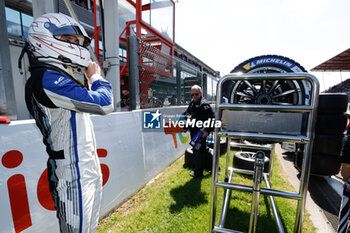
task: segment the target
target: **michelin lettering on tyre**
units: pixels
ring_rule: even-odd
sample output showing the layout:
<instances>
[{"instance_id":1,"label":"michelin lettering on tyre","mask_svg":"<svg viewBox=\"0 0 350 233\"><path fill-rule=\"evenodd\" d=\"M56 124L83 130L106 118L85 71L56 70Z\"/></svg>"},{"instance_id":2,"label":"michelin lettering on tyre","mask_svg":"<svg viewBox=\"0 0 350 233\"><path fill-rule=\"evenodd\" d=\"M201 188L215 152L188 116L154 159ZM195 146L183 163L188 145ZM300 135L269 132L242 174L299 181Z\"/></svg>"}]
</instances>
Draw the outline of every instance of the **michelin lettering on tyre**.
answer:
<instances>
[{"instance_id":1,"label":"michelin lettering on tyre","mask_svg":"<svg viewBox=\"0 0 350 233\"><path fill-rule=\"evenodd\" d=\"M269 69L273 70L273 68L279 68L281 69L277 69L281 72L307 72L305 68L298 63L293 60L289 58L277 55L264 55L262 56L258 56L247 60L243 62L234 68L231 72L232 73L240 72L249 73L255 73L254 69L258 68L259 67L265 67Z\"/></svg>"},{"instance_id":2,"label":"michelin lettering on tyre","mask_svg":"<svg viewBox=\"0 0 350 233\"><path fill-rule=\"evenodd\" d=\"M257 66L266 65L276 64L282 66L283 66L293 71L294 72L305 72L301 69L295 64L290 60L282 59L284 58L274 57L268 57L266 58L262 58L248 62L245 66L244 64L243 68L248 71Z\"/></svg>"}]
</instances>

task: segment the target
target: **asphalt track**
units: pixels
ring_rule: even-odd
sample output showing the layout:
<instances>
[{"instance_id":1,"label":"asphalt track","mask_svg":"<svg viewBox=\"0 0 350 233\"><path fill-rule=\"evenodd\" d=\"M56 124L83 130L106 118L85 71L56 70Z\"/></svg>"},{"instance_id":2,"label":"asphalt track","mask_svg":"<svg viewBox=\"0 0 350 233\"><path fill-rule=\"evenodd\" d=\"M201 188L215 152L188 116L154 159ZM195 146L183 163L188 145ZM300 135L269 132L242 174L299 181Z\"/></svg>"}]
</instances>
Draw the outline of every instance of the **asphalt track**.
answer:
<instances>
[{"instance_id":1,"label":"asphalt track","mask_svg":"<svg viewBox=\"0 0 350 233\"><path fill-rule=\"evenodd\" d=\"M310 176L306 204L306 209L310 214L310 218L316 228L317 228L316 233L333 233L337 232L338 220L338 214L341 201L342 183L340 176L336 176L328 177ZM286 173L291 184L294 186L295 190L299 190L299 171L294 166L294 157L293 153L289 153L281 149L280 145L276 144L275 150L281 162L283 168Z\"/></svg>"}]
</instances>

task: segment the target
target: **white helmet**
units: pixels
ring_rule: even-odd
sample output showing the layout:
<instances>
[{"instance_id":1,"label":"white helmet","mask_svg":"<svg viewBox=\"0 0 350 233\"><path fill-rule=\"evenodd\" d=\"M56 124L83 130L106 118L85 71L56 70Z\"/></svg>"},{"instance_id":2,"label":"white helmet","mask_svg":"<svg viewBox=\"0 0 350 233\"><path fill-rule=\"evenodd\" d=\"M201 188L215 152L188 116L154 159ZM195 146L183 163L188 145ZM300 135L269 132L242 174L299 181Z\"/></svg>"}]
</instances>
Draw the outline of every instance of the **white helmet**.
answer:
<instances>
[{"instance_id":1,"label":"white helmet","mask_svg":"<svg viewBox=\"0 0 350 233\"><path fill-rule=\"evenodd\" d=\"M50 63L59 67L60 68L66 68L60 65L64 65L83 68L88 66L90 58L90 54L87 48L91 41L83 27L74 19L61 13L49 13L35 19L30 26L28 34L28 39L30 43L34 48L33 53L40 61ZM71 42L67 40L63 40L68 36L73 36L74 39L77 39L76 42Z\"/></svg>"}]
</instances>

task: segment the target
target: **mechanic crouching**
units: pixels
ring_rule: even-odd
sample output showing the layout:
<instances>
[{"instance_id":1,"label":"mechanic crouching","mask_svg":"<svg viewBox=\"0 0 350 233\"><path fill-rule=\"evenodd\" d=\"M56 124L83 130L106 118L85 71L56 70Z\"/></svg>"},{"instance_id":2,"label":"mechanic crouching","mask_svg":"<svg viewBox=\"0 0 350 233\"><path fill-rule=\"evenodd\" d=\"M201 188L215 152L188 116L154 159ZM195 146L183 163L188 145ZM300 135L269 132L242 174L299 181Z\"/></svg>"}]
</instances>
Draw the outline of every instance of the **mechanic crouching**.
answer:
<instances>
[{"instance_id":1,"label":"mechanic crouching","mask_svg":"<svg viewBox=\"0 0 350 233\"><path fill-rule=\"evenodd\" d=\"M184 114L185 114L187 120L191 121L195 120L196 124L192 124L188 129L189 130L192 141L194 140L199 130L202 134L199 140L199 145L193 147L193 152L195 161L195 165L194 172L189 174L195 178L203 178L203 172L205 163L207 158L206 154L208 153L208 149L206 143L206 139L208 135L213 129L210 127L198 127L198 125L204 125L202 124L197 124L198 121L202 121L202 123L214 117L213 111L206 99L202 95L202 91L200 86L194 85L191 89L192 100Z\"/></svg>"}]
</instances>

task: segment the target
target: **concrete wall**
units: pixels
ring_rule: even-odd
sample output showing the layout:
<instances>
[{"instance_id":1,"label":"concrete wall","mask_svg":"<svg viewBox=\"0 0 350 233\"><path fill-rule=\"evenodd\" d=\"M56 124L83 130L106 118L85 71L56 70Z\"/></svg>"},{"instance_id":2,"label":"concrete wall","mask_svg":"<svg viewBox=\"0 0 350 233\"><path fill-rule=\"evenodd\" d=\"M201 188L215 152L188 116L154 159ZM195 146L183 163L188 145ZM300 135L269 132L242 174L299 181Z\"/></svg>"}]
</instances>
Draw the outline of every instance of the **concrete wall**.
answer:
<instances>
[{"instance_id":1,"label":"concrete wall","mask_svg":"<svg viewBox=\"0 0 350 233\"><path fill-rule=\"evenodd\" d=\"M180 157L189 146L189 134L167 134L165 130L158 132L148 132L142 131L143 124L142 119L142 111L132 111L134 112L116 113L105 116L92 116L96 135L98 153L105 182L103 189L103 199L101 209L101 215L105 214L131 195L166 167ZM32 119L22 121L14 121L8 125L0 125L0 155L1 159L0 170L0 218L0 232L15 232L14 226L20 227L22 223L23 232L58 232L58 224L48 189L48 183L45 176L47 156L42 140L42 136ZM185 111L184 107L160 109L160 112L179 114Z\"/></svg>"},{"instance_id":2,"label":"concrete wall","mask_svg":"<svg viewBox=\"0 0 350 233\"><path fill-rule=\"evenodd\" d=\"M13 80L15 88L14 87L17 109L17 119L20 120L26 119L30 119L30 115L26 107L25 100L25 86L26 80L30 77L30 73L28 69L29 65L29 61L28 60L27 55L25 55L22 61L22 66L23 72L22 76L18 68L18 59L23 48L22 46L11 45L9 46L10 50L10 57L11 61L12 69Z\"/></svg>"}]
</instances>

